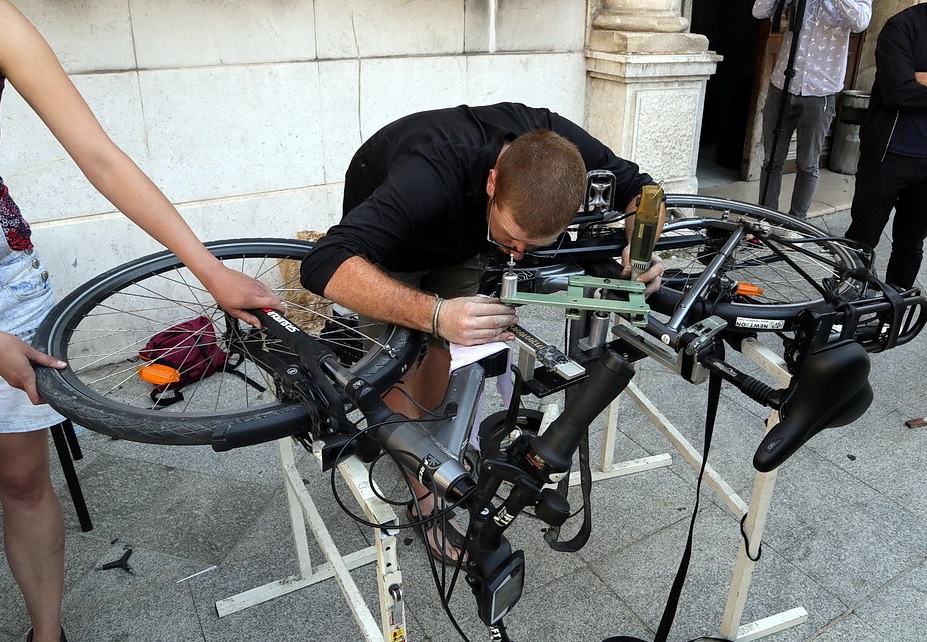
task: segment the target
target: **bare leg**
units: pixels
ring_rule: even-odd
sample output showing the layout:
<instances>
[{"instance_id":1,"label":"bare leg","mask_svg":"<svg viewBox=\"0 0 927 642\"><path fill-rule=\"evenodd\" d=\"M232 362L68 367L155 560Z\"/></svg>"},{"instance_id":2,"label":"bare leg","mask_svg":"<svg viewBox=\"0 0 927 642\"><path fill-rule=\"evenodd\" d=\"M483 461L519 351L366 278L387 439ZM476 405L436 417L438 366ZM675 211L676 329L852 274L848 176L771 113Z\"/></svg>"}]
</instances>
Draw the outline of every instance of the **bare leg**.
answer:
<instances>
[{"instance_id":1,"label":"bare leg","mask_svg":"<svg viewBox=\"0 0 927 642\"><path fill-rule=\"evenodd\" d=\"M405 375L403 383L398 385L406 394L393 390L385 396L384 400L391 410L411 418L419 418L423 412L408 398L410 397L421 406L431 411L438 406L446 393L449 380L450 354L448 350L429 345L425 356L420 364L412 369Z\"/></svg>"},{"instance_id":2,"label":"bare leg","mask_svg":"<svg viewBox=\"0 0 927 642\"><path fill-rule=\"evenodd\" d=\"M404 383L399 386L421 406L429 410L436 409L443 399L446 392L449 379L450 351L430 345L424 358L414 371L406 375ZM385 396L384 400L391 410L411 418L418 418L423 414L421 409L405 395L397 391L393 391ZM436 497L429 493L430 489L422 485L412 475L407 475L413 490L418 498L422 516L432 514ZM459 552L453 546L438 541L440 537L439 529L432 527L426 531L432 546L440 550L443 546L448 558L456 560ZM449 528L460 528L450 522Z\"/></svg>"},{"instance_id":3,"label":"bare leg","mask_svg":"<svg viewBox=\"0 0 927 642\"><path fill-rule=\"evenodd\" d=\"M49 472L47 430L0 434L0 505L3 509L4 541L7 559L13 575L22 592L33 627L33 642L59 642L61 635L60 624L64 569L64 530L62 512L52 486Z\"/></svg>"}]
</instances>

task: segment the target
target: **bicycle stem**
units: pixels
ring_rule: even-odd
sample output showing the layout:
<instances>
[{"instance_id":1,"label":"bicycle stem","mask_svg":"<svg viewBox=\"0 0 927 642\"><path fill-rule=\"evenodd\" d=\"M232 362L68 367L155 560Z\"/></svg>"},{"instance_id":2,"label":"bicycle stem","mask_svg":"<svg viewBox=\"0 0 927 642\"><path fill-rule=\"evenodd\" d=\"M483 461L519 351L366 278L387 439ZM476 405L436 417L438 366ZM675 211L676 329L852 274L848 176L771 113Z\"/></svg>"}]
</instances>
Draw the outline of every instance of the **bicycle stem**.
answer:
<instances>
[{"instance_id":1,"label":"bicycle stem","mask_svg":"<svg viewBox=\"0 0 927 642\"><path fill-rule=\"evenodd\" d=\"M490 459L484 461L480 475L480 489L464 500L470 509L472 536L467 543L468 565L466 579L477 599L478 612L484 623L491 627L501 624L501 619L520 598L524 581L524 555L522 551L513 551L504 533L526 507L535 506L539 517L558 527L569 515L569 504L560 493L543 485L563 478L571 466L574 453L592 421L629 383L634 371L630 364L614 351L607 349L601 358L590 367L588 376L575 393L567 398L563 412L541 436L513 445L506 460ZM490 502L503 480L513 485L502 506L494 508Z\"/></svg>"},{"instance_id":2,"label":"bicycle stem","mask_svg":"<svg viewBox=\"0 0 927 642\"><path fill-rule=\"evenodd\" d=\"M511 462L490 461L486 484L497 487L496 480L501 479L513 483L514 488L502 506L492 514L486 524L480 529L478 546L483 551L492 551L502 545L502 533L524 508L536 504L543 499L542 485L557 482L567 474L572 464L573 456L590 424L627 386L634 374L634 369L625 359L609 348L599 360L589 367L587 378L567 400L563 412L551 424L543 434L532 439L523 457ZM476 505L477 510L484 508Z\"/></svg>"}]
</instances>

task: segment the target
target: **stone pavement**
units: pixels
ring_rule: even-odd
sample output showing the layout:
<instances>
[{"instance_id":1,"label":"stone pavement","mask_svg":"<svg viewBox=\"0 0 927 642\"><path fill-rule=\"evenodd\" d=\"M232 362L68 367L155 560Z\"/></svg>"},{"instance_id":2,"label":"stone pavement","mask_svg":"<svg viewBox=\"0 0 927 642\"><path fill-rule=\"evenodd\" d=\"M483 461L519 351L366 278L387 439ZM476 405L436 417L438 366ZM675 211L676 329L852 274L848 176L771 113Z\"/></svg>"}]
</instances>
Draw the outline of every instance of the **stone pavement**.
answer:
<instances>
[{"instance_id":1,"label":"stone pavement","mask_svg":"<svg viewBox=\"0 0 927 642\"><path fill-rule=\"evenodd\" d=\"M809 218L815 218L842 212L849 209L852 202L855 183L855 176L836 173L822 168L820 172L818 188L808 213ZM721 196L751 203L757 203L759 191L759 181L743 182L731 182L730 171L722 169L706 169L704 177L701 169L699 175L700 185L699 194ZM791 196L795 174L786 174L783 178L779 204L781 210L787 211Z\"/></svg>"},{"instance_id":2,"label":"stone pavement","mask_svg":"<svg viewBox=\"0 0 927 642\"><path fill-rule=\"evenodd\" d=\"M222 618L216 616L215 601L298 572L275 445L267 444L225 454L198 447L164 447L116 441L85 430L79 436L85 456L77 465L95 529L81 534L55 459L53 465L67 525L64 619L71 641L86 642L361 640L361 635L335 582L328 581ZM922 641L927 597L927 496L922 471L927 470L927 429L908 429L903 422L927 414L923 370L927 355L927 340L922 336L912 344L872 357L873 406L857 423L818 435L781 468L764 541L742 622L750 622L800 605L808 611L808 622L764 638L775 642ZM541 523L519 518L509 536L515 547L525 549L528 562L525 594L506 621L514 641L598 641L615 634L652 638L682 551L694 500L695 474L632 402L621 405L618 460L672 452L674 465L596 483L593 489L594 531L588 545L577 554L553 553L543 543ZM717 634L740 537L738 521L710 491L703 490L691 568L670 640L685 640ZM742 497L749 498L754 476L749 461L763 431L764 410L725 387L710 461ZM459 639L439 605L420 540L403 535L399 555L404 578L409 640L444 642ZM651 361L638 362L635 382L698 447L700 442L707 387L690 385ZM336 507L326 476L319 474L313 458L303 454L298 465L340 549L347 553L367 544L370 535ZM814 222L838 234L845 229L853 178L825 173L819 190ZM6 565L0 569L0 642L20 641L29 624ZM471 640L487 640L466 585L461 582L452 599L451 608ZM353 573L376 617L376 591L370 566ZM118 558L131 546L134 576L119 570L94 571L95 566ZM755 186L736 184L704 190L746 200L755 198ZM322 561L313 544L316 565Z\"/></svg>"}]
</instances>

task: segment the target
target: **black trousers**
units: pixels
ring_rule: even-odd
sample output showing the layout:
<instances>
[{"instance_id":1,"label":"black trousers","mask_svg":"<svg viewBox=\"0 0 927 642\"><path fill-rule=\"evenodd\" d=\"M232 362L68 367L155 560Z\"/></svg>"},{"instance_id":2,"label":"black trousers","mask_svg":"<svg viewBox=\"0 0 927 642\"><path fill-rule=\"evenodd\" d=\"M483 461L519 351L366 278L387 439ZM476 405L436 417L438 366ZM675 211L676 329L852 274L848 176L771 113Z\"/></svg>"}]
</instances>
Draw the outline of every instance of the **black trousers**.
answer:
<instances>
[{"instance_id":1,"label":"black trousers","mask_svg":"<svg viewBox=\"0 0 927 642\"><path fill-rule=\"evenodd\" d=\"M875 248L894 208L895 214L892 229L892 248L884 280L892 285L908 288L914 285L922 260L924 240L927 236L927 158L908 157L888 153L882 162L863 156L859 160L851 212L852 222L845 236Z\"/></svg>"}]
</instances>

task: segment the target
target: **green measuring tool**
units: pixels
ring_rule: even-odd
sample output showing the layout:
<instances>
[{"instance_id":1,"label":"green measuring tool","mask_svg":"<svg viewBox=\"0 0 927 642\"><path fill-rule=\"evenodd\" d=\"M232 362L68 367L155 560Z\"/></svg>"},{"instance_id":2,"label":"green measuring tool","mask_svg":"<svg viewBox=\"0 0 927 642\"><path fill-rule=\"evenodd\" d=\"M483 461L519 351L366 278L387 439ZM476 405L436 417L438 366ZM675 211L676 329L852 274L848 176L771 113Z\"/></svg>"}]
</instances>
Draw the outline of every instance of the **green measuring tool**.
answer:
<instances>
[{"instance_id":1,"label":"green measuring tool","mask_svg":"<svg viewBox=\"0 0 927 642\"><path fill-rule=\"evenodd\" d=\"M509 304L536 304L566 309L565 316L569 319L580 319L580 310L591 310L611 312L624 316L634 325L643 326L647 324L649 309L644 297L645 283L617 279L575 275L569 277L566 293L546 294L524 293L517 291L517 276L511 273L511 279L507 273L503 278L500 300ZM587 288L599 290L607 290L613 293L609 298L596 298L583 296Z\"/></svg>"}]
</instances>

